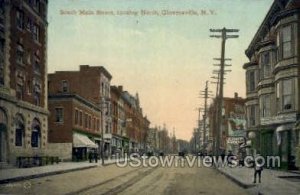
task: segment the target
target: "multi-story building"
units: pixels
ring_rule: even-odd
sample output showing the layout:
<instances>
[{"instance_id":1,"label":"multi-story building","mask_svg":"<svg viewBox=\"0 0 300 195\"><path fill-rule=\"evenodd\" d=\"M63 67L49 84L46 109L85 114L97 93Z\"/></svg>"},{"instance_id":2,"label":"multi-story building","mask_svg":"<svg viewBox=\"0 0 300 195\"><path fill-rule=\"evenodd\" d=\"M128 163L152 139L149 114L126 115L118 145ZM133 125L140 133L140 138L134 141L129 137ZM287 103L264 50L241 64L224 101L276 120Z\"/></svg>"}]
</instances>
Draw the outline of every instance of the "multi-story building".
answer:
<instances>
[{"instance_id":1,"label":"multi-story building","mask_svg":"<svg viewBox=\"0 0 300 195\"><path fill-rule=\"evenodd\" d=\"M272 155L279 155L282 161L282 165L292 168L295 164L296 150L296 146L299 145L299 124L297 127L297 119L299 122L300 104L299 100L300 92L300 81L299 77L300 71L299 58L299 39L300 29L299 31L300 3L296 0L283 0L279 1L274 1L246 51L249 62L243 66L246 72L246 89L247 100L246 104L247 112L247 127L248 137L254 150L260 152L263 156Z\"/></svg>"},{"instance_id":2,"label":"multi-story building","mask_svg":"<svg viewBox=\"0 0 300 195\"><path fill-rule=\"evenodd\" d=\"M65 92L61 92L63 93L50 94L48 102L50 114L48 121L49 123L49 134L48 138L49 142L49 146L64 147L62 151L58 154L61 159L68 160L72 159L75 160L86 160L88 156L88 151L95 150L100 153L101 128L100 127L101 115L101 111L99 107L93 103L78 95L73 93ZM60 143L63 146L59 146Z\"/></svg>"},{"instance_id":3,"label":"multi-story building","mask_svg":"<svg viewBox=\"0 0 300 195\"><path fill-rule=\"evenodd\" d=\"M126 132L126 118L124 107L124 99L122 98L123 88L122 86L111 86L111 91L110 89L111 97L111 104L112 108L111 112L112 122L112 154L116 154L123 155L126 147L127 145L124 143L128 143L128 138Z\"/></svg>"},{"instance_id":4,"label":"multi-story building","mask_svg":"<svg viewBox=\"0 0 300 195\"><path fill-rule=\"evenodd\" d=\"M147 142L149 146L149 150L147 151L153 152L157 152L158 139L157 138L158 128L156 127L152 127L154 128L149 128L147 138Z\"/></svg>"},{"instance_id":5,"label":"multi-story building","mask_svg":"<svg viewBox=\"0 0 300 195\"><path fill-rule=\"evenodd\" d=\"M47 15L48 0L0 0L0 162L13 163L16 161L16 157L21 156L33 156L43 154L47 145L48 127L47 90Z\"/></svg>"},{"instance_id":6,"label":"multi-story building","mask_svg":"<svg viewBox=\"0 0 300 195\"><path fill-rule=\"evenodd\" d=\"M111 130L111 114L110 91L110 81L112 77L108 71L102 66L97 66L81 65L79 71L58 71L54 73L48 75L49 83L49 97L51 98L61 94L68 94L77 95L86 101L98 107L98 111L100 108L100 131L103 131L104 145L104 155L109 156L111 152L111 141L112 137ZM93 113L89 111L84 115L85 119L88 118L88 121L91 117L98 118L96 113L94 113L95 108L91 108L93 110ZM70 116L75 116L75 109L72 109L73 113L66 113ZM51 139L51 142L55 142L55 140ZM51 107L50 110L54 108ZM50 103L49 106L52 106Z\"/></svg>"},{"instance_id":7,"label":"multi-story building","mask_svg":"<svg viewBox=\"0 0 300 195\"><path fill-rule=\"evenodd\" d=\"M128 145L129 152L145 152L146 150L147 133L149 128L150 123L147 117L143 116L143 112L141 106L140 108L140 104L138 95L137 93L135 97L128 92L123 90L122 97L124 101L124 108L126 121L125 123L126 129L126 133L129 139L129 147Z\"/></svg>"},{"instance_id":8,"label":"multi-story building","mask_svg":"<svg viewBox=\"0 0 300 195\"><path fill-rule=\"evenodd\" d=\"M244 143L246 136L246 131L245 106L245 99L239 97L236 92L233 98L227 97L223 97L223 102L222 117L223 117L220 134L220 145L221 149L225 152L231 151L235 154L238 154L240 144ZM217 109L216 101L213 101L209 108L208 114L209 126L210 136L208 136L212 142L216 140L217 132L218 127L216 126L217 116L216 107ZM213 146L210 144L210 148Z\"/></svg>"}]
</instances>

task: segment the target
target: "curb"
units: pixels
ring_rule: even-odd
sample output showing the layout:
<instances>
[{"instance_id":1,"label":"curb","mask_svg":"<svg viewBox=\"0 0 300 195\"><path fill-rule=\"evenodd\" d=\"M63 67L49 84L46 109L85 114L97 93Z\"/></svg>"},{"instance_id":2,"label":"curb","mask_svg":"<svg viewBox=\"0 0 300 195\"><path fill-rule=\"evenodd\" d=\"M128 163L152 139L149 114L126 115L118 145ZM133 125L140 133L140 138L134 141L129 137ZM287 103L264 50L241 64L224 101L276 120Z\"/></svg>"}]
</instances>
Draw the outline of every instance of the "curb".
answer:
<instances>
[{"instance_id":1,"label":"curb","mask_svg":"<svg viewBox=\"0 0 300 195\"><path fill-rule=\"evenodd\" d=\"M97 167L99 165L91 165L93 166L83 167L76 168L65 170L54 171L52 172L41 173L30 175L24 176L20 176L13 178L6 179L0 180L0 184L5 184L7 183L20 181L30 179L38 178L48 176L60 174L71 172L83 170Z\"/></svg>"},{"instance_id":2,"label":"curb","mask_svg":"<svg viewBox=\"0 0 300 195\"><path fill-rule=\"evenodd\" d=\"M19 176L12 178L4 179L0 180L0 184L6 184L12 182L16 182L24 180L37 178L49 176L60 174L77 171L93 168L98 167L103 167L111 165L117 163L115 162L108 162L103 165L101 164L96 164L84 167L72 168L73 169L63 170L55 171L43 173L39 173L31 175L23 176Z\"/></svg>"},{"instance_id":3,"label":"curb","mask_svg":"<svg viewBox=\"0 0 300 195\"><path fill-rule=\"evenodd\" d=\"M257 185L253 184L247 184L242 182L236 178L229 174L224 171L221 170L217 168L215 168L216 170L232 181L237 184L241 187L245 189L252 188L250 187L254 187Z\"/></svg>"}]
</instances>

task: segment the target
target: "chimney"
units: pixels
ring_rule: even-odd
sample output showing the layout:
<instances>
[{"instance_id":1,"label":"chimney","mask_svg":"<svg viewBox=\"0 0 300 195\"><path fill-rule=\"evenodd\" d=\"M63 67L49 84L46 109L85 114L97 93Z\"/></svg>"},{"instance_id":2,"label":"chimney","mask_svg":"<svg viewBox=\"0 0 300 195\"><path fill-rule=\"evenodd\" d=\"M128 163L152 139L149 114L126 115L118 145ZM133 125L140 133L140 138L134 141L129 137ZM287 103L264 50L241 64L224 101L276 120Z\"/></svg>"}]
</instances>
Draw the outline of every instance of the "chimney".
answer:
<instances>
[{"instance_id":1,"label":"chimney","mask_svg":"<svg viewBox=\"0 0 300 195\"><path fill-rule=\"evenodd\" d=\"M236 91L234 94L234 98L237 99L238 97L238 93Z\"/></svg>"},{"instance_id":2,"label":"chimney","mask_svg":"<svg viewBox=\"0 0 300 195\"><path fill-rule=\"evenodd\" d=\"M123 86L119 85L121 86L118 86L118 88L122 93L123 91Z\"/></svg>"},{"instance_id":3,"label":"chimney","mask_svg":"<svg viewBox=\"0 0 300 195\"><path fill-rule=\"evenodd\" d=\"M80 65L80 71L84 70L88 70L89 66L90 65Z\"/></svg>"}]
</instances>

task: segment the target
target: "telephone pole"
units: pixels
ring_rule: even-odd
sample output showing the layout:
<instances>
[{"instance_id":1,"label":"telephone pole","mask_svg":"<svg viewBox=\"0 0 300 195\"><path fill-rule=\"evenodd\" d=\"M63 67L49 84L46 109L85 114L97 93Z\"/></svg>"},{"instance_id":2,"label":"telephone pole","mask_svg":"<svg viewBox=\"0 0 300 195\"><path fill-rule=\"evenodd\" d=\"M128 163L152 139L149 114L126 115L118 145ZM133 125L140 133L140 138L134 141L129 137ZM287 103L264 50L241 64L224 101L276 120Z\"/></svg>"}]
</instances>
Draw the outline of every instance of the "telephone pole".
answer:
<instances>
[{"instance_id":1,"label":"telephone pole","mask_svg":"<svg viewBox=\"0 0 300 195\"><path fill-rule=\"evenodd\" d=\"M230 38L237 38L240 36L236 35L229 35L226 33L236 33L240 31L237 29L226 29L225 27L221 29L210 29L210 32L215 33L221 33L221 35L210 35L210 37L217 38L221 38L222 40L221 48L221 52L219 78L219 92L217 100L218 104L217 115L217 128L216 135L217 133L216 142L216 155L219 155L220 153L220 139L222 128L222 123L223 125L222 118L223 98L223 92L224 76L225 70L224 72L225 62L225 48L226 40Z\"/></svg>"},{"instance_id":2,"label":"telephone pole","mask_svg":"<svg viewBox=\"0 0 300 195\"><path fill-rule=\"evenodd\" d=\"M201 91L204 99L204 107L203 122L203 146L204 150L207 144L206 135L206 127L207 111L207 99L211 97L210 96L211 91L208 91L208 81L206 81L205 90L203 91Z\"/></svg>"},{"instance_id":3,"label":"telephone pole","mask_svg":"<svg viewBox=\"0 0 300 195\"><path fill-rule=\"evenodd\" d=\"M198 149L196 146L196 145L200 146L200 134L201 118L201 111L203 111L203 108L199 108L201 107L197 108L198 114L197 126L195 134L195 150L199 150Z\"/></svg>"}]
</instances>

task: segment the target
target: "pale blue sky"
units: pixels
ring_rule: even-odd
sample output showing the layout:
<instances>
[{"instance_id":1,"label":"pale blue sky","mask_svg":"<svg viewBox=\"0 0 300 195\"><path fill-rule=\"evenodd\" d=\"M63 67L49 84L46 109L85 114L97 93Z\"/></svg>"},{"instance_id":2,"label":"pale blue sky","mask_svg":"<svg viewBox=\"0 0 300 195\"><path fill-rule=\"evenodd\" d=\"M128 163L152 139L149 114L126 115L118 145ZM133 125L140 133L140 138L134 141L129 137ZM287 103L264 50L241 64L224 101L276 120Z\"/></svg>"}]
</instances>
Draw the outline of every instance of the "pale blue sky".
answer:
<instances>
[{"instance_id":1,"label":"pale blue sky","mask_svg":"<svg viewBox=\"0 0 300 195\"><path fill-rule=\"evenodd\" d=\"M193 129L196 125L197 115L195 108L203 104L203 100L198 98L199 91L204 89L205 81L210 79L214 68L212 58L220 56L220 40L209 38L209 28L240 28L239 38L227 41L226 57L232 58L232 72L226 75L225 96L232 97L234 92L238 92L241 96L245 97L245 78L242 66L247 60L244 53L270 7L274 0L50 0L48 10L48 71L51 73L57 70L78 70L79 64L100 65L104 66L113 75L112 84L121 85L132 94L139 93L143 110L150 120L152 126L166 124L170 130L175 129L178 138L190 139ZM77 11L81 10L124 11L129 10L138 12L142 9L159 11L164 10L182 10L214 10L216 14L203 16L104 16L94 15L90 16L68 15L60 15L61 10ZM210 84L210 90L215 91L215 85Z\"/></svg>"}]
</instances>

